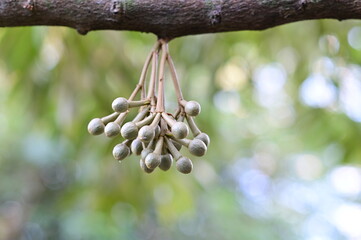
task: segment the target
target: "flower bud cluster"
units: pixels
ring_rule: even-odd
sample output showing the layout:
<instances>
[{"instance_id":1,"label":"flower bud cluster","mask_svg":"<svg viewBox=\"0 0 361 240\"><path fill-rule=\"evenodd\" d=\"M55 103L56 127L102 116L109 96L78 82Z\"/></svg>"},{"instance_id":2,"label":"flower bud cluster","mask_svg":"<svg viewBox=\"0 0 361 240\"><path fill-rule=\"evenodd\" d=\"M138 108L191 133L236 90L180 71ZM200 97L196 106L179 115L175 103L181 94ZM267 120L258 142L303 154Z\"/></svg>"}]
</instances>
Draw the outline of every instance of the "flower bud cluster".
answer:
<instances>
[{"instance_id":1,"label":"flower bud cluster","mask_svg":"<svg viewBox=\"0 0 361 240\"><path fill-rule=\"evenodd\" d=\"M195 101L187 101L183 99L173 63L170 57L166 42L160 40L153 49L147 59L142 72L140 80L132 95L128 99L121 97L116 98L112 103L113 113L102 118L96 118L91 120L88 125L88 132L93 135L98 135L103 134L108 137L112 137L121 136L124 140L113 148L113 155L116 160L122 161L132 154L140 156L140 167L147 173L152 173L157 167L166 172L171 167L174 161L178 171L182 173L187 174L191 172L193 168L192 161L180 153L182 147L188 148L188 150L191 154L199 157L204 155L210 142L208 135L200 131L194 121L194 117L198 115L201 111L201 107L199 103ZM178 108L175 114L171 114L165 111L164 88L164 70L166 62L168 63L178 99ZM138 113L131 121L125 122L127 116L130 110L135 108L139 108ZM150 62L152 62L152 69L147 89L145 84L146 76ZM140 100L133 100L140 90L141 94ZM162 52L161 60L158 64L158 54ZM193 138L189 138L190 132L192 132ZM158 86L158 92L154 91L156 86Z\"/></svg>"}]
</instances>

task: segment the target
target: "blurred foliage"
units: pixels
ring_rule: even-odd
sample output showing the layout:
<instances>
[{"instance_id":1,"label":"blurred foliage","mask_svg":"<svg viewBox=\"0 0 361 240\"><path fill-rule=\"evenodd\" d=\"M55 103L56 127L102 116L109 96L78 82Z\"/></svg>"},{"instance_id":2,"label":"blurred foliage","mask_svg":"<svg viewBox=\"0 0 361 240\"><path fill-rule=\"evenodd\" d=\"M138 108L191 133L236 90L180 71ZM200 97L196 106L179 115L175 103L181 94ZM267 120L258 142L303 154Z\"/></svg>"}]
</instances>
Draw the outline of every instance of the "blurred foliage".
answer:
<instances>
[{"instance_id":1,"label":"blurred foliage","mask_svg":"<svg viewBox=\"0 0 361 240\"><path fill-rule=\"evenodd\" d=\"M361 66L361 29L357 20L340 22L329 20L295 23L260 32L243 32L190 36L173 40L169 46L180 77L186 99L198 100L203 107L196 123L211 136L211 144L206 157L194 158L195 169L191 175L182 175L172 167L169 172L156 171L149 175L140 170L137 156L133 156L120 164L112 158L111 150L121 139L107 139L103 136L93 137L87 133L86 127L90 119L110 113L112 100L120 96L128 97L138 80L145 57L156 39L153 35L130 32L100 31L81 36L71 29L44 27L0 29L0 239L186 239L311 239L361 239L361 207L360 203L361 185ZM172 102L172 90L166 97Z\"/></svg>"}]
</instances>

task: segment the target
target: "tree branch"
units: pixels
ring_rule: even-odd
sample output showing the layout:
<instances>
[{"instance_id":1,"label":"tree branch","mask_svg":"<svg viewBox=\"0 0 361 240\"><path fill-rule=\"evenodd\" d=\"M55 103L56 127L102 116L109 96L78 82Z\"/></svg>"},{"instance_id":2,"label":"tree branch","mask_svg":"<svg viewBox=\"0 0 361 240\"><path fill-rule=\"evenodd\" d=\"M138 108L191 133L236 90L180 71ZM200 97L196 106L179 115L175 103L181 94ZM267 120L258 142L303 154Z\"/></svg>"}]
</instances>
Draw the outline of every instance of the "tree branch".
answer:
<instances>
[{"instance_id":1,"label":"tree branch","mask_svg":"<svg viewBox=\"0 0 361 240\"><path fill-rule=\"evenodd\" d=\"M117 30L128 30L154 33L160 37L169 39L187 35L244 30L260 30L284 24L303 20L331 18L340 20L349 19L361 19L361 0L52 0L0 0L0 27L31 26L37 25L60 26L66 26L77 29L80 34L85 34L90 31L110 29Z\"/></svg>"}]
</instances>

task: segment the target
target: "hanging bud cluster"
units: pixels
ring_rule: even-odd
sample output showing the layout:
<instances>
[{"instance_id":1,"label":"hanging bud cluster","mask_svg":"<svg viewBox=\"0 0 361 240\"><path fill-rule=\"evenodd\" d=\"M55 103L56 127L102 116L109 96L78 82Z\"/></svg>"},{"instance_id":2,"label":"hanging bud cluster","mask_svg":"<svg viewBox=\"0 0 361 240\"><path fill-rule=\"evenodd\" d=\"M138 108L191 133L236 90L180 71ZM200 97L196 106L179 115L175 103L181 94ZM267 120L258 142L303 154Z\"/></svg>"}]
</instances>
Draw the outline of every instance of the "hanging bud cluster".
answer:
<instances>
[{"instance_id":1,"label":"hanging bud cluster","mask_svg":"<svg viewBox=\"0 0 361 240\"><path fill-rule=\"evenodd\" d=\"M206 153L210 140L207 134L200 131L194 121L194 117L198 115L201 111L201 105L195 101L186 101L183 97L174 65L168 49L168 43L159 39L147 58L142 71L139 82L131 95L128 99L121 97L116 98L112 104L113 113L102 118L96 118L90 121L88 128L89 133L93 135L99 135L103 133L108 137L115 137L121 135L124 141L116 145L113 150L113 155L116 160L121 161L131 154L140 155L140 166L146 173L152 173L158 166L161 170L168 171L175 160L176 167L179 172L186 174L191 173L193 166L192 161L188 158L183 156L180 151L183 146L187 148L191 154L198 156L202 156ZM165 108L164 83L164 73L166 64L170 71L172 80L178 100L178 108L174 114L166 113ZM132 121L125 122L127 115L132 108L139 108L138 113ZM151 69L148 84L146 84L147 74L151 64ZM139 92L140 100L134 100ZM192 132L193 139L189 138L189 132Z\"/></svg>"}]
</instances>

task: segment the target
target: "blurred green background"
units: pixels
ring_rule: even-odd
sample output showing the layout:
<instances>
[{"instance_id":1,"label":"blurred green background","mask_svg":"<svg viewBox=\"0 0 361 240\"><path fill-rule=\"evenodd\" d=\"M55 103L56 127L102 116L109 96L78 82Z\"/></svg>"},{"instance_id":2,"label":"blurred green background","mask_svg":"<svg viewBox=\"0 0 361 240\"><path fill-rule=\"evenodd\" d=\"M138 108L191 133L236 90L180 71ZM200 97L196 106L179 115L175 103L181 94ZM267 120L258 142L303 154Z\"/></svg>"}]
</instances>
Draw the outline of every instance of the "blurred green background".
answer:
<instances>
[{"instance_id":1,"label":"blurred green background","mask_svg":"<svg viewBox=\"0 0 361 240\"><path fill-rule=\"evenodd\" d=\"M111 102L118 96L128 97L138 80L143 63L156 38L150 34L108 31L94 32L82 37L72 29L43 27L0 29L0 240L88 239L245 239L250 240L295 239L318 240L361 239L361 66L361 27L359 21L342 21L325 20L295 23L260 32L244 32L190 36L173 40L170 44L170 49L178 71L186 99L201 102L202 110L196 121L202 130L210 135L211 142L207 155L201 158L193 157L194 171L189 175L181 175L173 167L167 173L158 170L151 174L145 174L140 170L138 157L132 156L120 164L112 158L111 150L122 138L108 139L103 135L95 137L88 135L87 124L92 118L105 116L111 112ZM168 101L172 101L172 92L168 92Z\"/></svg>"}]
</instances>

